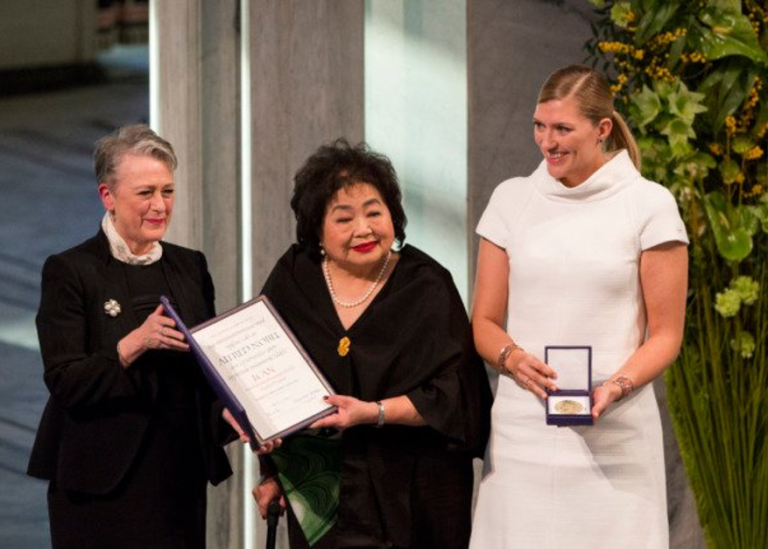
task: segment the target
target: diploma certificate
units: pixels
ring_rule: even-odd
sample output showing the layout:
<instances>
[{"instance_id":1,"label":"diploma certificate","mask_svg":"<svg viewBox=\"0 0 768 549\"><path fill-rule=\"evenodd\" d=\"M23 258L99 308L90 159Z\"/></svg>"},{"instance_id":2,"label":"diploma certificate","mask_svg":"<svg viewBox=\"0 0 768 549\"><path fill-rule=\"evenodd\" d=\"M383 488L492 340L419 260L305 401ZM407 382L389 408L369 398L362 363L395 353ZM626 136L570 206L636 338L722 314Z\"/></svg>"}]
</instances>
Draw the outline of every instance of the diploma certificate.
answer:
<instances>
[{"instance_id":1,"label":"diploma certificate","mask_svg":"<svg viewBox=\"0 0 768 549\"><path fill-rule=\"evenodd\" d=\"M288 435L335 411L335 407L326 403L322 397L335 393L266 297L261 296L189 330L183 324L165 299L161 300L166 310L179 326L214 390L251 438L259 444Z\"/></svg>"}]
</instances>

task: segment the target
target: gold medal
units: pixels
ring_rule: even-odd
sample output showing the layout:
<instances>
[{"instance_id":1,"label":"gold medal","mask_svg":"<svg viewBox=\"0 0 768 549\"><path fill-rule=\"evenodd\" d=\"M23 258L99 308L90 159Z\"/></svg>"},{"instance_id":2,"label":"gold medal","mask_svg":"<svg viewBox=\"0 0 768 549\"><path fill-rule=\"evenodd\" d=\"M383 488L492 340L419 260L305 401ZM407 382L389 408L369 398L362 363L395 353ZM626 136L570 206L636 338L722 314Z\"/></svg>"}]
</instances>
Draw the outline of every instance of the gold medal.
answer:
<instances>
[{"instance_id":1,"label":"gold medal","mask_svg":"<svg viewBox=\"0 0 768 549\"><path fill-rule=\"evenodd\" d=\"M555 405L555 409L558 413L565 414L581 414L584 410L584 406L580 402L573 400L568 399L559 401Z\"/></svg>"},{"instance_id":2,"label":"gold medal","mask_svg":"<svg viewBox=\"0 0 768 549\"><path fill-rule=\"evenodd\" d=\"M338 349L337 349L339 356L344 357L349 353L349 349L351 344L351 340L345 336L339 342Z\"/></svg>"}]
</instances>

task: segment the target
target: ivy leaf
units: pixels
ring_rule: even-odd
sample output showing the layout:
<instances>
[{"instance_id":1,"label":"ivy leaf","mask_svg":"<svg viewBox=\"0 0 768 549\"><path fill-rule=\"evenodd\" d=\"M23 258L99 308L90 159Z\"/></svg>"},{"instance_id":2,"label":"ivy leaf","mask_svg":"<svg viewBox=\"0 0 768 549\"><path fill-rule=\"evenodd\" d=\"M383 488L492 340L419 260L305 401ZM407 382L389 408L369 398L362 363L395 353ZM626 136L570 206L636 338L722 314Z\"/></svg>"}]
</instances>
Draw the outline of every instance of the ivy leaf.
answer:
<instances>
[{"instance_id":1,"label":"ivy leaf","mask_svg":"<svg viewBox=\"0 0 768 549\"><path fill-rule=\"evenodd\" d=\"M768 205L764 204L759 205L751 206L749 208L764 233L768 234Z\"/></svg>"},{"instance_id":2,"label":"ivy leaf","mask_svg":"<svg viewBox=\"0 0 768 549\"><path fill-rule=\"evenodd\" d=\"M631 95L630 112L632 118L642 132L645 127L653 121L661 111L662 107L661 101L658 95L644 84L641 92Z\"/></svg>"},{"instance_id":3,"label":"ivy leaf","mask_svg":"<svg viewBox=\"0 0 768 549\"><path fill-rule=\"evenodd\" d=\"M613 5L610 12L611 19L615 25L623 29L626 29L632 19L632 12L630 3L626 1L620 1Z\"/></svg>"},{"instance_id":4,"label":"ivy leaf","mask_svg":"<svg viewBox=\"0 0 768 549\"><path fill-rule=\"evenodd\" d=\"M695 118L696 114L707 111L707 108L701 103L705 97L704 93L699 93L688 90L684 83L678 82L678 89L669 93L667 99L669 103L669 109L670 113L676 115L691 125Z\"/></svg>"},{"instance_id":5,"label":"ivy leaf","mask_svg":"<svg viewBox=\"0 0 768 549\"><path fill-rule=\"evenodd\" d=\"M702 39L699 44L699 48L709 61L733 55L737 55L747 57L760 64L768 64L768 56L760 46L757 36L748 18L739 11L725 10L709 7L700 12L699 19L706 26L701 29Z\"/></svg>"},{"instance_id":6,"label":"ivy leaf","mask_svg":"<svg viewBox=\"0 0 768 549\"><path fill-rule=\"evenodd\" d=\"M726 260L739 262L749 256L753 247L752 238L746 228L742 226L743 220L741 209L748 211L746 207L734 207L737 213L731 220L727 213L727 200L721 192L717 191L705 195L705 209L715 240L718 251Z\"/></svg>"},{"instance_id":7,"label":"ivy leaf","mask_svg":"<svg viewBox=\"0 0 768 549\"><path fill-rule=\"evenodd\" d=\"M730 158L726 158L720 163L719 168L722 177L725 184L730 185L735 182L737 177L740 172L739 164Z\"/></svg>"},{"instance_id":8,"label":"ivy leaf","mask_svg":"<svg viewBox=\"0 0 768 549\"><path fill-rule=\"evenodd\" d=\"M755 143L749 138L745 136L738 136L733 140L732 147L733 151L740 155L743 155L755 146Z\"/></svg>"},{"instance_id":9,"label":"ivy leaf","mask_svg":"<svg viewBox=\"0 0 768 549\"><path fill-rule=\"evenodd\" d=\"M760 226L760 220L753 214L753 210L745 205L743 206L738 206L737 209L739 217L739 224L750 236L754 236L757 232Z\"/></svg>"},{"instance_id":10,"label":"ivy leaf","mask_svg":"<svg viewBox=\"0 0 768 549\"><path fill-rule=\"evenodd\" d=\"M680 161L674 170L677 175L695 180L703 180L709 173L709 171L717 166L716 160L709 154L699 151L697 151Z\"/></svg>"},{"instance_id":11,"label":"ivy leaf","mask_svg":"<svg viewBox=\"0 0 768 549\"><path fill-rule=\"evenodd\" d=\"M605 5L605 0L589 0L590 4L597 8L603 8Z\"/></svg>"},{"instance_id":12,"label":"ivy leaf","mask_svg":"<svg viewBox=\"0 0 768 549\"><path fill-rule=\"evenodd\" d=\"M659 137L641 136L637 141L643 159L642 168L642 174L650 180L668 182L671 178L669 175L669 167L672 162L672 152L666 140Z\"/></svg>"},{"instance_id":13,"label":"ivy leaf","mask_svg":"<svg viewBox=\"0 0 768 549\"><path fill-rule=\"evenodd\" d=\"M682 119L674 118L667 123L664 127L660 129L660 133L668 137L670 145L677 156L688 151L680 147L682 145L688 145L688 138L695 138L696 135L691 125Z\"/></svg>"}]
</instances>

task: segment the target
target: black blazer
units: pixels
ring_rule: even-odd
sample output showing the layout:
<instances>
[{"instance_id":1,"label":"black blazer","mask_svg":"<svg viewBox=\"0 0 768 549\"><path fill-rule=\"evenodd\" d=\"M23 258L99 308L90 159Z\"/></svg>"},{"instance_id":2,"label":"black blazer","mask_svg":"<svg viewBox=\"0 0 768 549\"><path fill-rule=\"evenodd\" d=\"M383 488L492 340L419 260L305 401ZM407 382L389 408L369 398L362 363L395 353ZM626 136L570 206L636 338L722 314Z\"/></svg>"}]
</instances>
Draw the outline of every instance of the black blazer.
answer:
<instances>
[{"instance_id":1,"label":"black blazer","mask_svg":"<svg viewBox=\"0 0 768 549\"><path fill-rule=\"evenodd\" d=\"M123 368L119 363L116 348L117 342L140 325L133 312L123 267L111 255L107 238L101 230L96 236L73 248L48 258L43 268L41 301L36 321L44 367L44 379L50 394L36 437L28 468L28 475L53 481L59 489L104 495L114 489L125 475L143 439L157 394L157 380L152 371L138 367ZM184 322L192 327L215 315L213 285L203 253L162 242L164 272ZM192 365L199 376L196 392L198 425L208 479L215 485L232 474L225 453L219 445L229 434L220 417L222 411L191 357ZM115 299L121 306L121 313L114 318L105 312L105 303Z\"/></svg>"}]
</instances>

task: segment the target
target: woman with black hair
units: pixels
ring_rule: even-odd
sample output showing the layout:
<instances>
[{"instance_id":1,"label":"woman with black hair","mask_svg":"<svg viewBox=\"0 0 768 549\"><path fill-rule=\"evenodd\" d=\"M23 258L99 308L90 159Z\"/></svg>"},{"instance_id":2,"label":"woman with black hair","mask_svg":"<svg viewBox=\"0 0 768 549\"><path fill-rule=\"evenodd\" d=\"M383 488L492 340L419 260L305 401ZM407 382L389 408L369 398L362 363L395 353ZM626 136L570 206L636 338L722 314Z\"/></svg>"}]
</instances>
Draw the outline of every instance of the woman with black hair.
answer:
<instances>
[{"instance_id":1,"label":"woman with black hair","mask_svg":"<svg viewBox=\"0 0 768 549\"><path fill-rule=\"evenodd\" d=\"M340 430L343 453L337 523L314 547L466 547L469 539L473 478L472 457L481 455L487 435L490 391L482 362L474 351L466 312L448 271L426 254L409 245L403 246L406 222L396 175L388 158L370 151L365 145L352 146L341 140L319 149L297 173L291 205L297 219L297 243L288 250L274 268L262 292L269 297L339 394L328 399L339 411L312 426ZM262 460L264 476L254 493L263 517L269 502L283 493L266 460ZM294 517L289 515L291 547L307 546Z\"/></svg>"}]
</instances>

